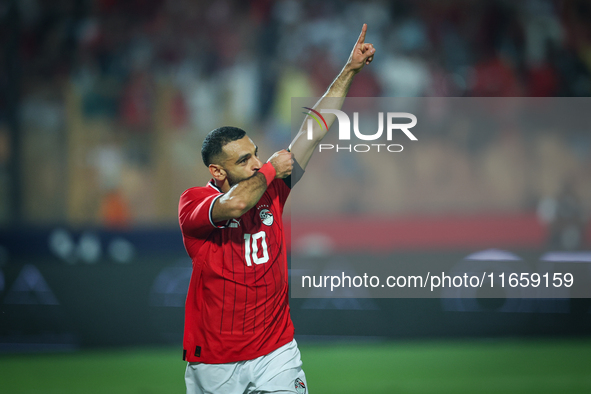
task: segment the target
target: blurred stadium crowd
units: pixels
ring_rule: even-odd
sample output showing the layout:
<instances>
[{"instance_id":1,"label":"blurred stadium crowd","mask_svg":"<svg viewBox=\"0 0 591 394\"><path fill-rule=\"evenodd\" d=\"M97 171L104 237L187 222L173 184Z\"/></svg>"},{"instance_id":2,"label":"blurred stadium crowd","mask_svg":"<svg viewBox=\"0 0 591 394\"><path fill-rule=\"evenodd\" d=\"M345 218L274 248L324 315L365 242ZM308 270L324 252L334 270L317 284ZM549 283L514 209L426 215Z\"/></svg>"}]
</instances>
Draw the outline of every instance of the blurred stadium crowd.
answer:
<instances>
[{"instance_id":1,"label":"blurred stadium crowd","mask_svg":"<svg viewBox=\"0 0 591 394\"><path fill-rule=\"evenodd\" d=\"M178 197L185 188L205 183L209 176L200 159L200 145L207 131L224 124L242 127L260 144L262 158L286 146L290 138L291 97L319 97L343 65L364 21L369 25L367 40L379 50L373 64L358 75L348 95L355 97L506 97L582 97L591 95L591 3L584 0L467 1L374 1L370 2L269 0L234 1L154 0L19 0L0 3L0 65L0 206L0 224L63 222L76 225L128 226L146 224L175 224ZM576 196L578 210L591 209L591 134L588 129L571 135L548 129L526 143L523 131L501 125L475 145L466 143L471 130L459 123L453 132L427 142L391 174L397 189L408 191L373 207L391 214L405 212L534 211L540 201L568 192ZM314 208L321 211L341 210L332 188L310 175L309 184L324 186L325 195ZM351 174L362 176L377 164L369 157L355 163Z\"/></svg>"}]
</instances>

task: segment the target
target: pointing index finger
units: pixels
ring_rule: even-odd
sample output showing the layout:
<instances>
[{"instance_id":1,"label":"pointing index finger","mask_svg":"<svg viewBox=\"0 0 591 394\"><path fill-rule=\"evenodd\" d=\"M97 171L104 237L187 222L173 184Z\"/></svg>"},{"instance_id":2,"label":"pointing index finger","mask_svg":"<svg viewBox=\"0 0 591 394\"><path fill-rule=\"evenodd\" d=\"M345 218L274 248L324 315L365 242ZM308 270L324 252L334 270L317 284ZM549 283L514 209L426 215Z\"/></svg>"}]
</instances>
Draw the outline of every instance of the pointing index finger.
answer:
<instances>
[{"instance_id":1,"label":"pointing index finger","mask_svg":"<svg viewBox=\"0 0 591 394\"><path fill-rule=\"evenodd\" d=\"M363 24L362 30L358 39L357 44L363 44L364 42L367 29L367 24Z\"/></svg>"}]
</instances>

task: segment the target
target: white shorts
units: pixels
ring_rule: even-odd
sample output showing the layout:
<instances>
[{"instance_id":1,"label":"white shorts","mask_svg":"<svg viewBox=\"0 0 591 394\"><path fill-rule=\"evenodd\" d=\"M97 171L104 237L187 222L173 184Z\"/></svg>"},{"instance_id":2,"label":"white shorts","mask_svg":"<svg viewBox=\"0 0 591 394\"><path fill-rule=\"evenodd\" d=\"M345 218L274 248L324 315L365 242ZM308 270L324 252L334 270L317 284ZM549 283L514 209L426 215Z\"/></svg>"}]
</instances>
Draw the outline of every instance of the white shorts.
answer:
<instances>
[{"instance_id":1,"label":"white shorts","mask_svg":"<svg viewBox=\"0 0 591 394\"><path fill-rule=\"evenodd\" d=\"M301 356L295 340L266 355L250 360L221 364L188 363L185 375L187 394L230 394L263 393L277 393L308 394L306 378L302 368Z\"/></svg>"}]
</instances>

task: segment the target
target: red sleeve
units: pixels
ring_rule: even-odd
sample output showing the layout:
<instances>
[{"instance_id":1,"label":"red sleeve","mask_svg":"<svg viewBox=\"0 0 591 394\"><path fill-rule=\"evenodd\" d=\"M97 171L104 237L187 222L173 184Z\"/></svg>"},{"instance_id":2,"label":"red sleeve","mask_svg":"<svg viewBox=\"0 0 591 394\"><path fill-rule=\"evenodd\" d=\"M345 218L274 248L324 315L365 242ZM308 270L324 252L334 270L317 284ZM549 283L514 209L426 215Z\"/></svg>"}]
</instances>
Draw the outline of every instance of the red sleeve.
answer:
<instances>
[{"instance_id":1,"label":"red sleeve","mask_svg":"<svg viewBox=\"0 0 591 394\"><path fill-rule=\"evenodd\" d=\"M291 190L284 181L283 179L275 179L269 186L270 191L279 198L278 199L282 211Z\"/></svg>"},{"instance_id":2,"label":"red sleeve","mask_svg":"<svg viewBox=\"0 0 591 394\"><path fill-rule=\"evenodd\" d=\"M225 228L225 222L219 223L213 223L211 214L214 202L224 194L206 187L196 187L186 191L181 195L179 203L179 223L183 234L194 237L201 237L207 234L216 228Z\"/></svg>"}]
</instances>

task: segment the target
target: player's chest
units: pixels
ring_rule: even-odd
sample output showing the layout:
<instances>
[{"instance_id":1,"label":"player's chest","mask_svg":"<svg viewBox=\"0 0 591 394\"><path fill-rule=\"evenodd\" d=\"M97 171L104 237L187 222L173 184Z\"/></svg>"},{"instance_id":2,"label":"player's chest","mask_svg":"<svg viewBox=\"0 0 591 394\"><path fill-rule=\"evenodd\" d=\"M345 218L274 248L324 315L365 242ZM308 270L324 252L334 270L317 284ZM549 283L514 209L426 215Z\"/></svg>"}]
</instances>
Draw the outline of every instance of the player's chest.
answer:
<instances>
[{"instance_id":1,"label":"player's chest","mask_svg":"<svg viewBox=\"0 0 591 394\"><path fill-rule=\"evenodd\" d=\"M262 230L265 231L271 231L276 228L279 223L280 218L274 207L269 203L261 202L239 218L230 220L226 227L232 235L237 235L243 233L249 233L251 234Z\"/></svg>"},{"instance_id":2,"label":"player's chest","mask_svg":"<svg viewBox=\"0 0 591 394\"><path fill-rule=\"evenodd\" d=\"M280 253L282 241L282 228L281 219L278 212L273 208L271 204L260 203L241 217L230 221L227 226L222 232L223 239L222 243L232 249L232 254L244 260L245 266L254 266L267 263L275 260L276 256Z\"/></svg>"}]
</instances>

